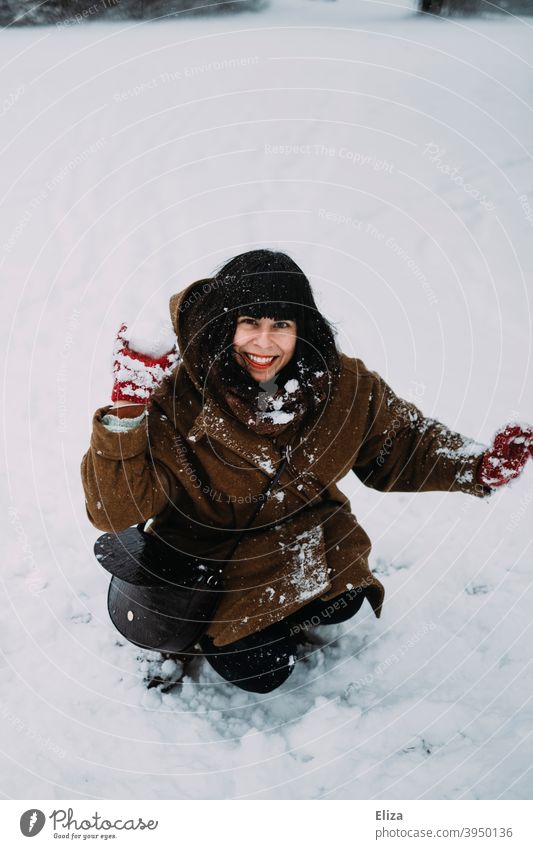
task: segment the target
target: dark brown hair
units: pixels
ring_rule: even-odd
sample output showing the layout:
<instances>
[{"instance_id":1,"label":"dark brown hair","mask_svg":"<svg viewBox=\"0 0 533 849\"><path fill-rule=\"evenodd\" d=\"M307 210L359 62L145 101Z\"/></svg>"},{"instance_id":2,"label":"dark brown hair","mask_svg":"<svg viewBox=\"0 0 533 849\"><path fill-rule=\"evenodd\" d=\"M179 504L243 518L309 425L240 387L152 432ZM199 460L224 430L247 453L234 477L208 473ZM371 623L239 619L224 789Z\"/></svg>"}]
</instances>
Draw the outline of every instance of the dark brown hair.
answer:
<instances>
[{"instance_id":1,"label":"dark brown hair","mask_svg":"<svg viewBox=\"0 0 533 849\"><path fill-rule=\"evenodd\" d=\"M219 381L237 391L243 397L254 399L260 386L234 358L232 344L238 317L242 315L295 321L297 326L297 343L292 358L275 378L276 384L281 387L289 380L296 379L307 396L311 407L315 407L314 378L328 375L330 386L336 384L340 371L339 353L336 347L333 327L318 309L309 281L300 267L286 253L261 249L239 254L226 262L214 273L212 290L209 296L209 316L204 326L201 350L208 352L209 362L208 370L212 380Z\"/></svg>"}]
</instances>

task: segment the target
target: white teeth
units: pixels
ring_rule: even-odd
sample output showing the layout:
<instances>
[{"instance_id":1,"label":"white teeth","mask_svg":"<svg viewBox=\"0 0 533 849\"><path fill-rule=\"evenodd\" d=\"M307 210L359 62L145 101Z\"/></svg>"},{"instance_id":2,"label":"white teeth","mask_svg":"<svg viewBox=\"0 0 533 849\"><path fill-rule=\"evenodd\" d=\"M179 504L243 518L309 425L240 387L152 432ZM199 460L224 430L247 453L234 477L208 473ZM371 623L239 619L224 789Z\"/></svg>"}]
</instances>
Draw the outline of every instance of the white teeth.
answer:
<instances>
[{"instance_id":1,"label":"white teeth","mask_svg":"<svg viewBox=\"0 0 533 849\"><path fill-rule=\"evenodd\" d=\"M250 354L245 355L253 362L255 362L262 365L270 362L274 360L276 356L268 357L262 357Z\"/></svg>"}]
</instances>

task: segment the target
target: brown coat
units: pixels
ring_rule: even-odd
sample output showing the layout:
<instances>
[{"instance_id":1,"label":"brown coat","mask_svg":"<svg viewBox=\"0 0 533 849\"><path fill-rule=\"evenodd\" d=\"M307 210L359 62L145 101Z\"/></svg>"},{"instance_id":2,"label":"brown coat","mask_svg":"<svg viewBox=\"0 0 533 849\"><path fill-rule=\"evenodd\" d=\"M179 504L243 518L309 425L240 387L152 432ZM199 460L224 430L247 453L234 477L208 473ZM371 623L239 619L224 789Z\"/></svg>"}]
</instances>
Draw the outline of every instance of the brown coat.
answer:
<instances>
[{"instance_id":1,"label":"brown coat","mask_svg":"<svg viewBox=\"0 0 533 849\"><path fill-rule=\"evenodd\" d=\"M396 396L383 379L360 360L341 354L342 373L336 390L321 410L303 423L297 438L292 440L289 465L249 531L245 534L225 572L225 594L208 632L219 647L273 624L316 598L331 599L348 589L364 587L376 616L380 616L385 589L367 566L372 542L351 511L350 502L335 484L351 469L365 485L380 491L459 491L485 498L492 490L475 483L476 470L485 447L466 438L433 419L425 418L416 406ZM117 531L155 516L152 528L185 552L223 561L232 545L234 531L245 523L257 505L257 499L280 462L280 448L274 438L255 434L203 392L187 336L189 314L194 313L191 292L199 292L198 282L172 298L169 305L183 360L153 396L148 417L136 428L126 433L110 433L100 421L110 405L95 410L90 447L82 459L81 472L89 521L101 531Z\"/></svg>"}]
</instances>

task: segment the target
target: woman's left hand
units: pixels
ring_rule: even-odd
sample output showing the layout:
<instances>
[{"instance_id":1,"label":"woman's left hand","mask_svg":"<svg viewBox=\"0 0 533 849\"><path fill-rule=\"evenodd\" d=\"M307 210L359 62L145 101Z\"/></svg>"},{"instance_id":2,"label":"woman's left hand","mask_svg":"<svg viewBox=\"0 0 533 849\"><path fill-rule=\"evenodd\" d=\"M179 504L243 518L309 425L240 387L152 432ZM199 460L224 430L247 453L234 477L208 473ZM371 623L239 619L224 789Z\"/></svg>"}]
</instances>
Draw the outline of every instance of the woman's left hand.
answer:
<instances>
[{"instance_id":1,"label":"woman's left hand","mask_svg":"<svg viewBox=\"0 0 533 849\"><path fill-rule=\"evenodd\" d=\"M529 457L533 457L533 427L508 424L496 433L492 446L484 455L477 474L477 482L485 486L494 487L502 486L520 475Z\"/></svg>"}]
</instances>

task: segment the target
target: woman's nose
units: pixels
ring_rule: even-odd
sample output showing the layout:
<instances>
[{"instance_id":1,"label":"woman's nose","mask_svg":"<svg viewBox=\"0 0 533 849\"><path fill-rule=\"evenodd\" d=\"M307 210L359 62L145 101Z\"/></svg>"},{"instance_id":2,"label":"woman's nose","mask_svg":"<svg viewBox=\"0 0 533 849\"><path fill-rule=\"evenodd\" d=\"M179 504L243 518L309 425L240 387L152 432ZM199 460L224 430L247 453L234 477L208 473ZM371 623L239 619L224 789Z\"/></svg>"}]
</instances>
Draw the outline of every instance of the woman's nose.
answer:
<instances>
[{"instance_id":1,"label":"woman's nose","mask_svg":"<svg viewBox=\"0 0 533 849\"><path fill-rule=\"evenodd\" d=\"M260 347L267 349L273 347L272 344L271 335L269 330L258 331L254 338L254 342Z\"/></svg>"}]
</instances>

